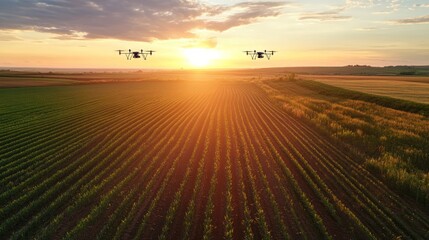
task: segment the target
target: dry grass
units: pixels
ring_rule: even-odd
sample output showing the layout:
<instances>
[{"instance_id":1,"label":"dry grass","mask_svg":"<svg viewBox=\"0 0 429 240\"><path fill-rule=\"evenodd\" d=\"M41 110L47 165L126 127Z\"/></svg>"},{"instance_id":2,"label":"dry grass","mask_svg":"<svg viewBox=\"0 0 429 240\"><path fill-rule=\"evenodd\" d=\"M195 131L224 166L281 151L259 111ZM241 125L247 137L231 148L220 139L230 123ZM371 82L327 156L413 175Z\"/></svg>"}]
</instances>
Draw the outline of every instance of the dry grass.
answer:
<instances>
[{"instance_id":1,"label":"dry grass","mask_svg":"<svg viewBox=\"0 0 429 240\"><path fill-rule=\"evenodd\" d=\"M429 77L415 77L393 76L337 76L315 75L301 75L302 79L314 80L331 85L339 87L363 92L373 94L385 96L423 103L429 104Z\"/></svg>"},{"instance_id":2,"label":"dry grass","mask_svg":"<svg viewBox=\"0 0 429 240\"><path fill-rule=\"evenodd\" d=\"M429 119L421 115L393 109L364 101L324 95L311 90L297 80L274 80L259 83L272 97L281 102L284 109L296 116L305 119L309 119L320 128L338 140L347 144L349 148L363 154L367 168L384 176L388 183L413 196L424 202L429 203L429 179L428 175L429 169Z\"/></svg>"}]
</instances>

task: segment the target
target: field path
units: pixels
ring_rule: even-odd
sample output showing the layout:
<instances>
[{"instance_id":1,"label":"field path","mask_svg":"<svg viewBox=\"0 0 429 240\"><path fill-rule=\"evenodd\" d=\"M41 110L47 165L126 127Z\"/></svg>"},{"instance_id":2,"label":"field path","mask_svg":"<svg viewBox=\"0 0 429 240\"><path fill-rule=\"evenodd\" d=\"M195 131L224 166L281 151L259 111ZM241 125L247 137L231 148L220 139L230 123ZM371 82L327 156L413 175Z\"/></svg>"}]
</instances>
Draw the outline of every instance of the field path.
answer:
<instances>
[{"instance_id":1,"label":"field path","mask_svg":"<svg viewBox=\"0 0 429 240\"><path fill-rule=\"evenodd\" d=\"M392 191L370 173L364 169L359 158L337 146L307 123L302 122L283 111L265 92L253 83L244 81L151 82L36 88L0 89L0 239L21 239L25 238L46 239L291 239L390 239L398 238L427 239L429 232L429 211L414 201Z\"/></svg>"}]
</instances>

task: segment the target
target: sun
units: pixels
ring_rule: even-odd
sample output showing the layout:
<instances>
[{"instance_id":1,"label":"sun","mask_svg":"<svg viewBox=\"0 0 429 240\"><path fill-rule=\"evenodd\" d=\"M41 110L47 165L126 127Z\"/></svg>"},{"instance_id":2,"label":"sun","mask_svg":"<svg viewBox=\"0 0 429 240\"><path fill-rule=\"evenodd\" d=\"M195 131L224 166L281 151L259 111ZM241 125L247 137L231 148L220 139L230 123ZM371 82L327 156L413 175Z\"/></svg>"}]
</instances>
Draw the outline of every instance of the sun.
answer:
<instances>
[{"instance_id":1,"label":"sun","mask_svg":"<svg viewBox=\"0 0 429 240\"><path fill-rule=\"evenodd\" d=\"M183 53L188 62L191 66L200 68L202 67L206 67L213 63L212 62L212 61L218 59L220 56L220 52L214 49L202 48L187 48L183 50Z\"/></svg>"}]
</instances>

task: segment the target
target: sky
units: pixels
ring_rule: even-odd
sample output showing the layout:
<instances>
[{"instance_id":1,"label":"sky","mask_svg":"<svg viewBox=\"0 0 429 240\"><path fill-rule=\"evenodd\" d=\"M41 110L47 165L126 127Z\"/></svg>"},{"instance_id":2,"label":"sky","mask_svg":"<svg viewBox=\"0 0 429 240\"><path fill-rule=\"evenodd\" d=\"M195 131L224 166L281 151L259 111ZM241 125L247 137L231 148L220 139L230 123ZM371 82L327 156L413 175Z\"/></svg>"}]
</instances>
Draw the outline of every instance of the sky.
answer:
<instances>
[{"instance_id":1,"label":"sky","mask_svg":"<svg viewBox=\"0 0 429 240\"><path fill-rule=\"evenodd\" d=\"M378 66L397 65L429 65L429 0L338 0L316 1L312 0L294 1L188 0L89 0L0 0L0 67L93 68L137 68L160 69L225 68L285 67L292 66L341 66L355 64ZM127 60L124 55L117 55L116 49L151 50L157 51L145 61L139 59ZM270 60L262 59L253 60L242 51L254 51L273 50L277 51Z\"/></svg>"}]
</instances>

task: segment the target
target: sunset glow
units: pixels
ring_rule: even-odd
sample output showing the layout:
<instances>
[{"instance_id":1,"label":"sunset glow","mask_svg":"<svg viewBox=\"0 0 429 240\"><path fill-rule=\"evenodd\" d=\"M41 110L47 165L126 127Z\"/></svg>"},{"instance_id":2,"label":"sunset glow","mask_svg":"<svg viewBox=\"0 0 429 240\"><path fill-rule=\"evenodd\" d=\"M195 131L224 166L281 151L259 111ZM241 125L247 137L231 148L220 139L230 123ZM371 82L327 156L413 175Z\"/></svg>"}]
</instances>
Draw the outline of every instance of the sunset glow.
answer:
<instances>
[{"instance_id":1,"label":"sunset glow","mask_svg":"<svg viewBox=\"0 0 429 240\"><path fill-rule=\"evenodd\" d=\"M426 65L429 57L428 4L418 0L406 1L331 0L322 2L313 0L293 1L259 1L255 2L215 0L185 1L139 1L133 0L121 5L96 0L88 3L69 1L19 1L5 0L0 3L0 67L57 67L90 68L230 68L300 66L341 66L351 64L366 64L375 66L396 65ZM152 49L157 51L148 61L128 61L114 53L115 49ZM241 51L271 49L279 52L270 60L253 61Z\"/></svg>"},{"instance_id":2,"label":"sunset glow","mask_svg":"<svg viewBox=\"0 0 429 240\"><path fill-rule=\"evenodd\" d=\"M189 49L184 49L183 52L184 55L189 64L193 67L206 67L213 63L213 61L219 59L220 55L219 51L213 49L197 48L193 48Z\"/></svg>"}]
</instances>

